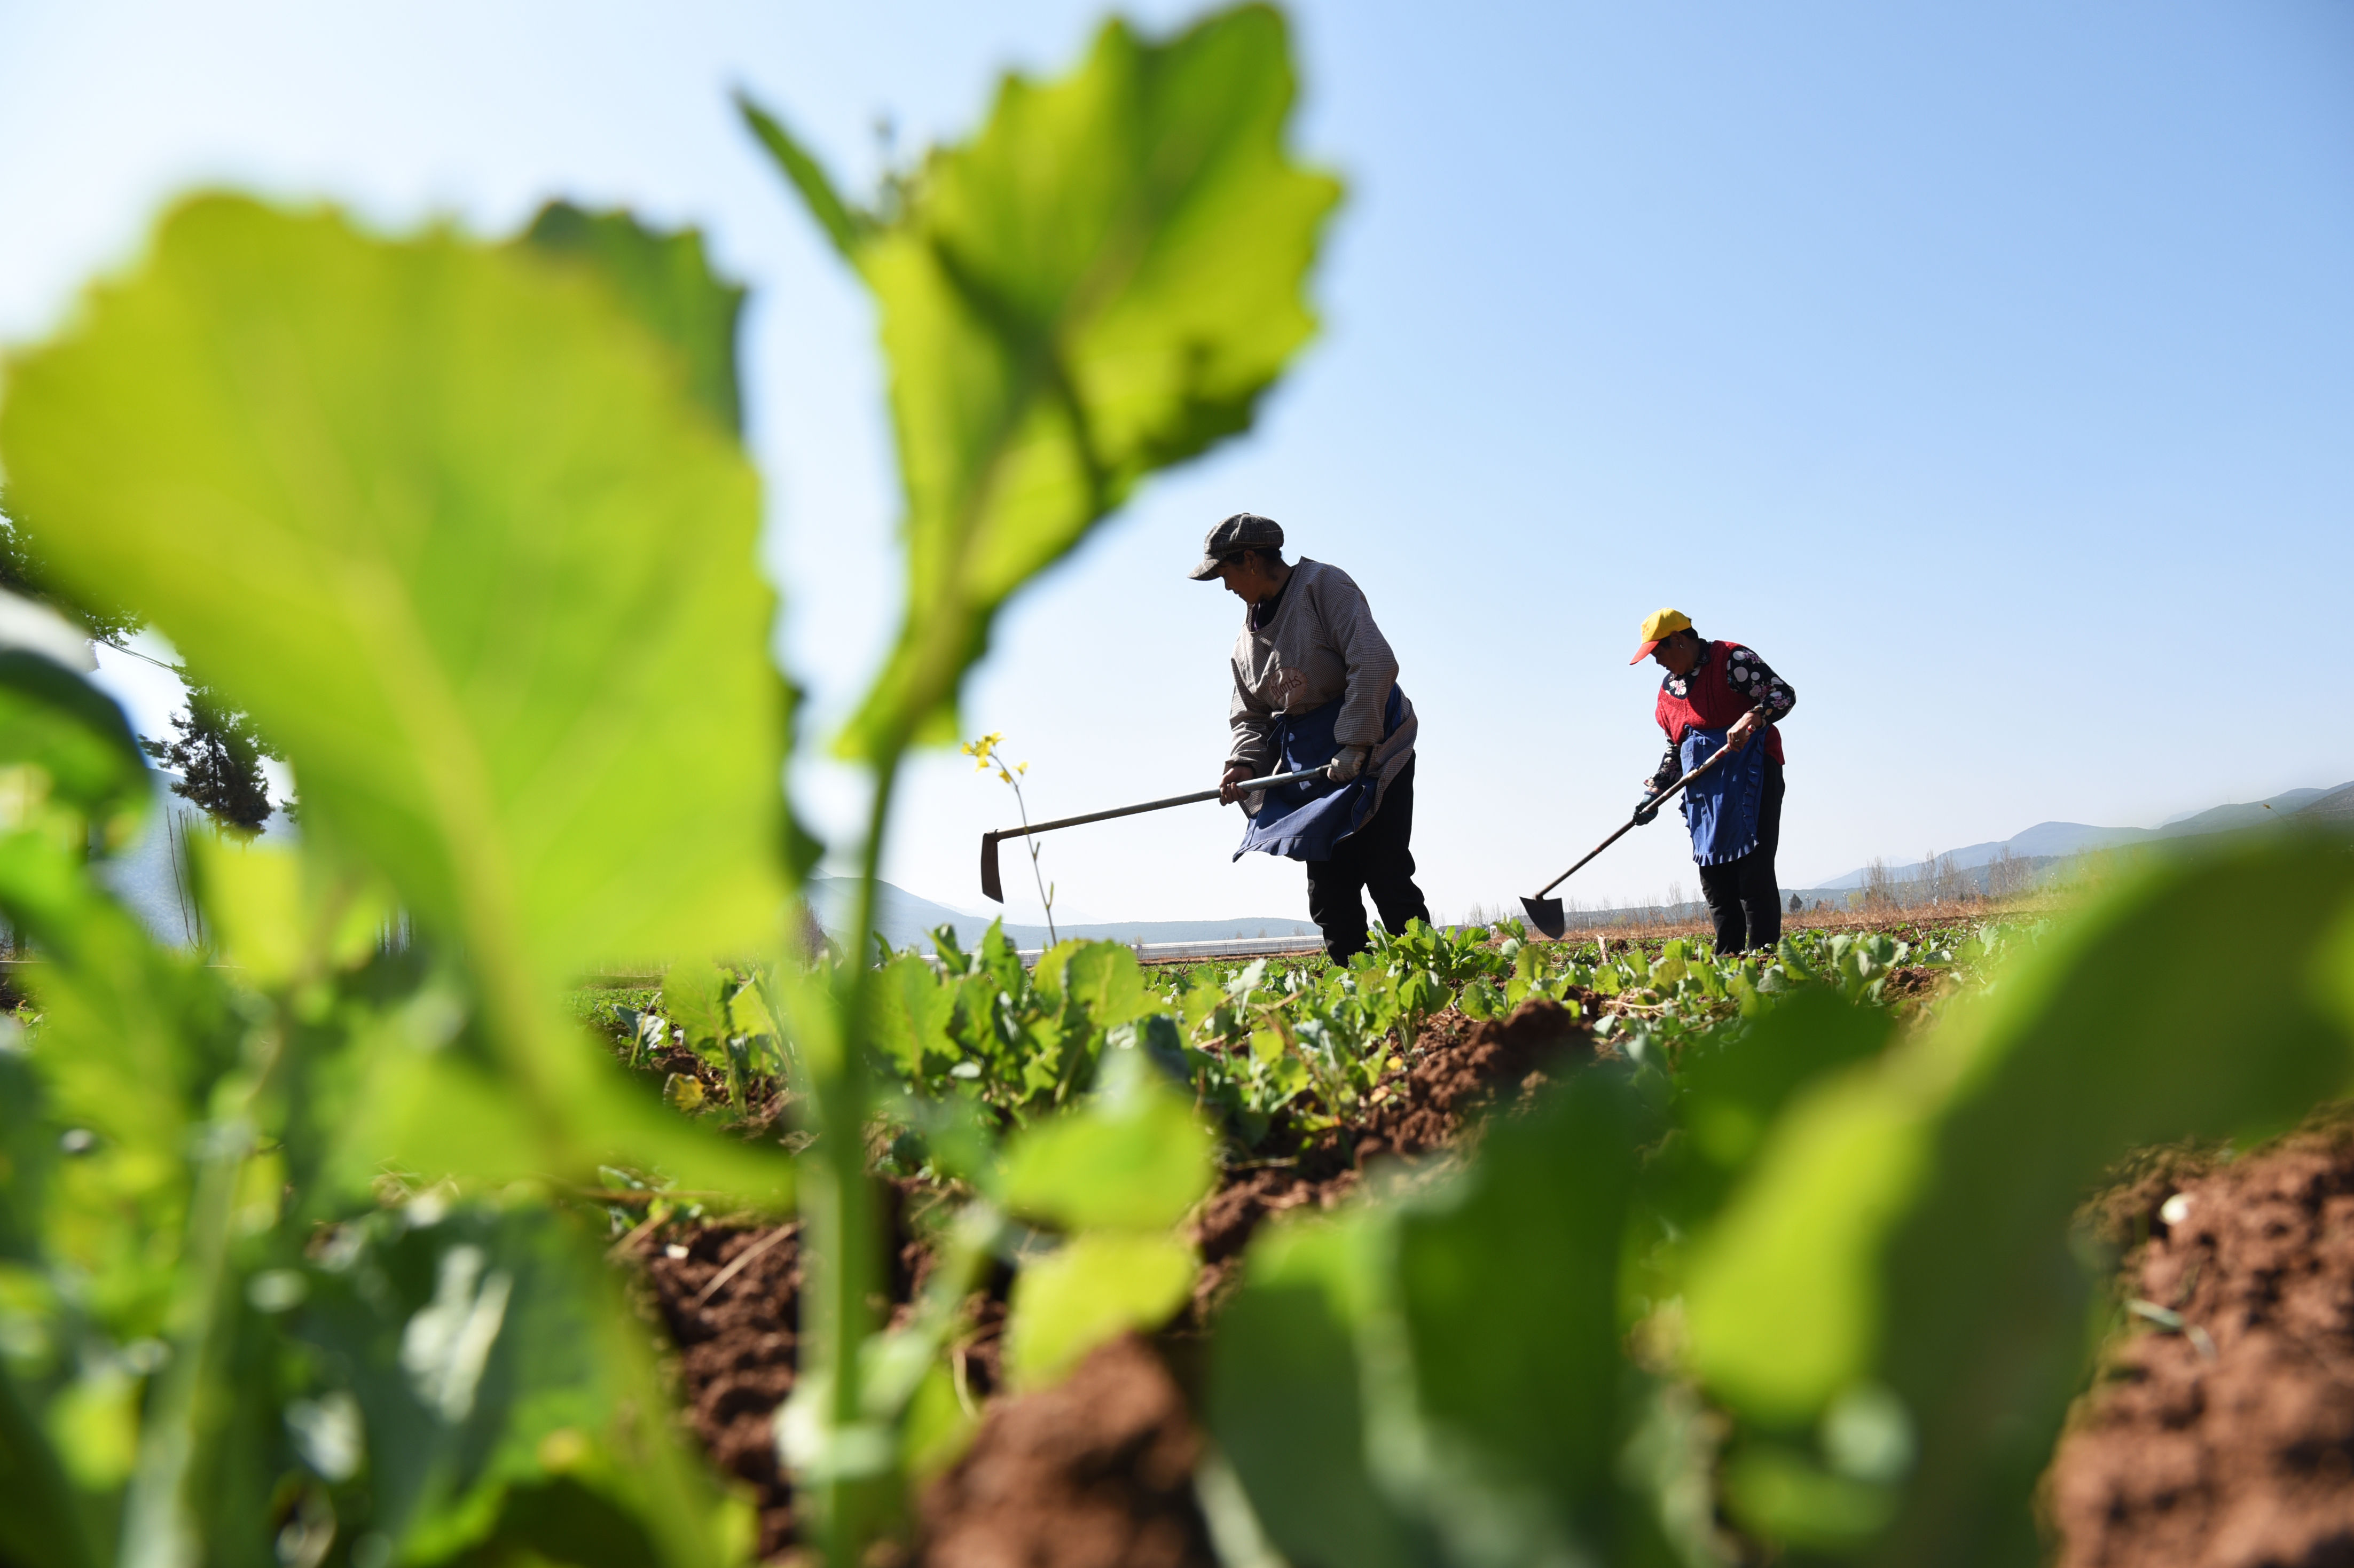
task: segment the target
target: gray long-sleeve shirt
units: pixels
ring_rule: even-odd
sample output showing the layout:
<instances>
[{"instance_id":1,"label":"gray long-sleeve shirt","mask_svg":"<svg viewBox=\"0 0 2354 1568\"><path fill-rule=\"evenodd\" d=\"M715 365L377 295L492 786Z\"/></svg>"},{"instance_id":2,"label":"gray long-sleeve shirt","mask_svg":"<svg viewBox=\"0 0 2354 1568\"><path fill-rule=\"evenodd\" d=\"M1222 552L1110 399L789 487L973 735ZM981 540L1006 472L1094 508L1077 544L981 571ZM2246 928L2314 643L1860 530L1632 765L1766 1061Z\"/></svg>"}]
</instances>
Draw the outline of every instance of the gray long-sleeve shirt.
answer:
<instances>
[{"instance_id":1,"label":"gray long-sleeve shirt","mask_svg":"<svg viewBox=\"0 0 2354 1568\"><path fill-rule=\"evenodd\" d=\"M1334 730L1340 745L1373 747L1369 762L1385 789L1411 757L1419 724L1408 701L1397 730L1384 737L1384 712L1399 671L1395 655L1375 623L1365 597L1345 571L1303 557L1298 561L1264 626L1248 610L1233 652L1230 763L1246 763L1254 776L1265 776L1278 761L1275 720L1284 713L1305 713L1338 698L1344 699ZM1254 812L1260 796L1245 797Z\"/></svg>"}]
</instances>

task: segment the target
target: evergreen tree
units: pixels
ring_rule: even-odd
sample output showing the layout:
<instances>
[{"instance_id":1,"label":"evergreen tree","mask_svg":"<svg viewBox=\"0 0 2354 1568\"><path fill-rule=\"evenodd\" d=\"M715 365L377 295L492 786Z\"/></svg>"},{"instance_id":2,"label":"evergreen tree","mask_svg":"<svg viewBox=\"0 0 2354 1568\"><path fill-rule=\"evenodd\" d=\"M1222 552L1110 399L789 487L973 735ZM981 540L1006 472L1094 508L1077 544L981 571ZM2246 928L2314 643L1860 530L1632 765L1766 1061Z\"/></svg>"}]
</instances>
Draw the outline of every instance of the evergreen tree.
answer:
<instances>
[{"instance_id":1,"label":"evergreen tree","mask_svg":"<svg viewBox=\"0 0 2354 1568\"><path fill-rule=\"evenodd\" d=\"M183 774L171 789L225 824L249 832L258 832L272 810L260 760L276 755L260 736L249 716L221 701L208 687L190 682L186 708L171 715L175 736L169 740L142 739L141 744L153 758Z\"/></svg>"}]
</instances>

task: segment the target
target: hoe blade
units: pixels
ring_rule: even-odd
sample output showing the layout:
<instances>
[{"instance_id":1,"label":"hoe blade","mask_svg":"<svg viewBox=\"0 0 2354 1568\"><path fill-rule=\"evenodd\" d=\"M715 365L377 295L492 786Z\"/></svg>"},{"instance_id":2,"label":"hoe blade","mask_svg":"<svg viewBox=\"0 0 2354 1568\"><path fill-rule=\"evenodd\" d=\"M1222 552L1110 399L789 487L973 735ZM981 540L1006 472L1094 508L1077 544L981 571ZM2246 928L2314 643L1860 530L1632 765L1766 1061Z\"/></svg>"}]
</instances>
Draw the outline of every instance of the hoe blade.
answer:
<instances>
[{"instance_id":1,"label":"hoe blade","mask_svg":"<svg viewBox=\"0 0 2354 1568\"><path fill-rule=\"evenodd\" d=\"M981 838L981 878L982 890L986 897L994 902L1003 903L998 851L1000 835L994 833L984 833Z\"/></svg>"},{"instance_id":2,"label":"hoe blade","mask_svg":"<svg viewBox=\"0 0 2354 1568\"><path fill-rule=\"evenodd\" d=\"M1563 937L1565 931L1565 918L1562 900L1555 898L1540 898L1522 896L1522 901L1531 924L1548 938L1557 939Z\"/></svg>"}]
</instances>

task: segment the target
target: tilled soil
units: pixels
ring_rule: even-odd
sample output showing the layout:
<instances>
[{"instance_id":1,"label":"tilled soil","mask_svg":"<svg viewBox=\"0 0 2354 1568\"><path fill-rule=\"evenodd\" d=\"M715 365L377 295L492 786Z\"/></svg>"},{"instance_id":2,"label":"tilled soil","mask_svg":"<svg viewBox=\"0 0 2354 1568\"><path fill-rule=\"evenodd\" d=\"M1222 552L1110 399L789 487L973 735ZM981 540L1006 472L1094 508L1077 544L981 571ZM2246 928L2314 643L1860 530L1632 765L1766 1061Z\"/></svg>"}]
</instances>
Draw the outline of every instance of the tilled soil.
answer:
<instances>
[{"instance_id":1,"label":"tilled soil","mask_svg":"<svg viewBox=\"0 0 2354 1568\"><path fill-rule=\"evenodd\" d=\"M1153 1349L1131 1336L1100 1347L1056 1387L992 1404L965 1457L926 1489L918 1506L917 1560L928 1568L1216 1568L1191 1481L1202 1442L1177 1383Z\"/></svg>"},{"instance_id":2,"label":"tilled soil","mask_svg":"<svg viewBox=\"0 0 2354 1568\"><path fill-rule=\"evenodd\" d=\"M2149 1236L2127 1261L2124 1276L2143 1323L2111 1352L2104 1380L2081 1404L2048 1477L2048 1508L2063 1543L2060 1568L2340 1568L2354 1563L2354 1128L2310 1132L2230 1164L2159 1169L2127 1192L2129 1218Z\"/></svg>"},{"instance_id":3,"label":"tilled soil","mask_svg":"<svg viewBox=\"0 0 2354 1568\"><path fill-rule=\"evenodd\" d=\"M920 1499L918 1563L942 1568L1005 1564L1061 1568L1121 1563L1183 1568L1214 1563L1190 1484L1199 1441L1179 1384L1153 1349L1130 1340L1102 1349L1058 1388L991 1404L970 1448ZM1179 1332L1199 1331L1237 1275L1246 1242L1267 1216L1306 1204L1330 1209L1357 1185L1363 1160L1427 1155L1456 1144L1483 1112L1597 1054L1590 1022L1541 998L1523 1004L1507 1020L1474 1023L1450 1009L1426 1024L1412 1062L1386 1080L1360 1125L1324 1136L1293 1162L1233 1171L1193 1225L1204 1264L1194 1310ZM673 1225L632 1243L658 1312L680 1350L677 1370L695 1431L721 1469L749 1483L758 1502L760 1556L774 1559L793 1545L793 1495L774 1452L773 1414L792 1388L801 1268L797 1225L760 1228L717 1221ZM997 1385L996 1339L1004 1307L995 1297L980 1304L976 1331L966 1350L968 1383L983 1395ZM910 1299L927 1261L911 1243L896 1252L893 1298ZM690 1071L687 1059L658 1066Z\"/></svg>"},{"instance_id":4,"label":"tilled soil","mask_svg":"<svg viewBox=\"0 0 2354 1568\"><path fill-rule=\"evenodd\" d=\"M1327 1133L1290 1163L1234 1171L1196 1216L1192 1235L1205 1265L1196 1287L1193 1323L1202 1324L1237 1277L1243 1250L1259 1224L1271 1215L1306 1205L1331 1210L1355 1188L1365 1162L1383 1156L1419 1157L1454 1143L1481 1111L1502 1098L1532 1091L1552 1073L1592 1060L1598 1052L1590 1023L1553 1001L1531 998L1503 1020L1475 1023L1450 1007L1425 1024L1413 1061L1378 1085L1373 1104L1357 1128Z\"/></svg>"},{"instance_id":5,"label":"tilled soil","mask_svg":"<svg viewBox=\"0 0 2354 1568\"><path fill-rule=\"evenodd\" d=\"M637 1250L661 1317L679 1351L678 1372L693 1427L719 1469L749 1483L758 1506L758 1551L763 1559L779 1555L793 1543L791 1492L775 1450L773 1414L792 1389L801 1272L797 1224L757 1229L724 1224L679 1225L640 1242Z\"/></svg>"}]
</instances>

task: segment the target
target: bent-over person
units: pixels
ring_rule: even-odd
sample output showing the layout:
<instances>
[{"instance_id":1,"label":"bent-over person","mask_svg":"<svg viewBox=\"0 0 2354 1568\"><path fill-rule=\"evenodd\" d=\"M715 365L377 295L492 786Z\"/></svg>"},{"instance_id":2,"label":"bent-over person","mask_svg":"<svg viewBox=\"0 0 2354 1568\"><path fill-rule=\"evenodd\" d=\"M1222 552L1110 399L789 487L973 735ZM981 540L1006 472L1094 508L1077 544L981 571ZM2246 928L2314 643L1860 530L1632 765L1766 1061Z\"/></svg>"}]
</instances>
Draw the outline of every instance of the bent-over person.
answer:
<instances>
[{"instance_id":1,"label":"bent-over person","mask_svg":"<svg viewBox=\"0 0 2354 1568\"><path fill-rule=\"evenodd\" d=\"M1193 578L1220 581L1247 606L1232 656L1231 747L1221 787L1222 800L1241 800L1252 819L1235 857L1254 850L1300 860L1306 866L1310 914L1334 962L1342 962L1369 945L1363 895L1370 892L1385 928L1397 933L1412 919L1430 920L1410 852L1416 717L1397 683L1397 662L1358 586L1340 568L1303 557L1287 564L1281 526L1265 517L1238 513L1212 529ZM1322 768L1323 779L1246 793L1237 788L1248 779Z\"/></svg>"}]
</instances>

